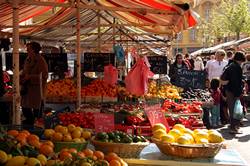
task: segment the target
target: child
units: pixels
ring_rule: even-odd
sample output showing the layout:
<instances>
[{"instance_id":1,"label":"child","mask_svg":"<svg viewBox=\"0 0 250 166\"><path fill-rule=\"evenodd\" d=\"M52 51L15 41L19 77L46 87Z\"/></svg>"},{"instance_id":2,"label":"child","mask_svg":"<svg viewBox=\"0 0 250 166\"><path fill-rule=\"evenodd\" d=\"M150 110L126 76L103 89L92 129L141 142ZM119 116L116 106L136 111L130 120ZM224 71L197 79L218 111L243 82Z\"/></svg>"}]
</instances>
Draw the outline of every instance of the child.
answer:
<instances>
[{"instance_id":1,"label":"child","mask_svg":"<svg viewBox=\"0 0 250 166\"><path fill-rule=\"evenodd\" d=\"M210 90L212 97L214 100L214 104L211 110L211 124L213 128L215 128L219 126L220 124L220 99L221 93L219 87L220 87L220 83L219 79L212 79L210 85Z\"/></svg>"}]
</instances>

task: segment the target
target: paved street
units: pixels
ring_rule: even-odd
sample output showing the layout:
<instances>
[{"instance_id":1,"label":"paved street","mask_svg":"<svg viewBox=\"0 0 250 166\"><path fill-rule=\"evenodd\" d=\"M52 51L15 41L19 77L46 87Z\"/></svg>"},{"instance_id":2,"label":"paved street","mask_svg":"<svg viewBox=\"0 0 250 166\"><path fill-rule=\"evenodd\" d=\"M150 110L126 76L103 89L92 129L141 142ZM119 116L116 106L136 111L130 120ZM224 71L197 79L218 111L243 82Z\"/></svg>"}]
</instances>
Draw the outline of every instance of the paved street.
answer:
<instances>
[{"instance_id":1,"label":"paved street","mask_svg":"<svg viewBox=\"0 0 250 166\"><path fill-rule=\"evenodd\" d=\"M230 148L236 149L239 152L243 159L245 159L248 164L250 165L250 113L247 114L247 119L244 119L244 127L241 128L241 129L243 132L243 134L239 134L235 135L229 134L229 130L227 126L224 127L218 130L223 134L223 136L226 140L227 147Z\"/></svg>"}]
</instances>

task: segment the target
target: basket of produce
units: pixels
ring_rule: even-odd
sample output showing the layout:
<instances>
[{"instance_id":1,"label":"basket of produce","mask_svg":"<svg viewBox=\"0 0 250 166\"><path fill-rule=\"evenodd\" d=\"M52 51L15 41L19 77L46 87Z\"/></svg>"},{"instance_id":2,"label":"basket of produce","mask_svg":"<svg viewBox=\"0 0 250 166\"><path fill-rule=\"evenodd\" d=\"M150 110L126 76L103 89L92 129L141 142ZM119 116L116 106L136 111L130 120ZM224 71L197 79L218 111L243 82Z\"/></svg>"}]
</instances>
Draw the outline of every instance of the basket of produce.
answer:
<instances>
[{"instance_id":1,"label":"basket of produce","mask_svg":"<svg viewBox=\"0 0 250 166\"><path fill-rule=\"evenodd\" d=\"M161 152L167 155L170 155L185 158L210 158L215 156L220 150L223 146L223 138L219 132L215 130L200 129L196 129L193 131L184 127L183 125L179 124L174 125L172 130L171 130L167 133L164 126L161 124L157 124L152 128L153 130L153 135L152 140L157 146Z\"/></svg>"},{"instance_id":2,"label":"basket of produce","mask_svg":"<svg viewBox=\"0 0 250 166\"><path fill-rule=\"evenodd\" d=\"M92 144L94 145L96 150L102 150L105 154L112 152L116 153L120 156L124 158L137 158L142 150L142 149L148 145L149 145L149 141L147 140L142 136L133 136L120 131L116 131L112 132L107 132L109 133L103 132L97 133L97 135L91 139Z\"/></svg>"},{"instance_id":3,"label":"basket of produce","mask_svg":"<svg viewBox=\"0 0 250 166\"><path fill-rule=\"evenodd\" d=\"M55 149L54 147L55 152L58 152L62 150L62 149L69 148L67 149L73 148L77 150L78 151L83 151L81 150L86 149L88 142L54 142Z\"/></svg>"},{"instance_id":4,"label":"basket of produce","mask_svg":"<svg viewBox=\"0 0 250 166\"><path fill-rule=\"evenodd\" d=\"M45 139L53 141L55 146L55 152L57 152L64 148L74 148L80 151L86 148L88 143L88 141L91 137L91 132L80 127L76 127L75 125L71 124L67 126L58 125L53 129L45 129L44 134Z\"/></svg>"}]
</instances>

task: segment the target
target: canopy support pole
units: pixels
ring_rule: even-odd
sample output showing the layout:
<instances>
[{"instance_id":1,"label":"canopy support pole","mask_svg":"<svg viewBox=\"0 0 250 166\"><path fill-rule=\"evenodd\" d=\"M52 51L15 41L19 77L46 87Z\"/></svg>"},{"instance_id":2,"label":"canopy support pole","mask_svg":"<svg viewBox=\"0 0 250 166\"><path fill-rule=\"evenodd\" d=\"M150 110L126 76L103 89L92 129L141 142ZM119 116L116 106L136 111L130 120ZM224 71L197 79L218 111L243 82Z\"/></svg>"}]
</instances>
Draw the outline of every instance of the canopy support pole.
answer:
<instances>
[{"instance_id":1,"label":"canopy support pole","mask_svg":"<svg viewBox=\"0 0 250 166\"><path fill-rule=\"evenodd\" d=\"M76 38L77 54L77 103L76 107L77 105L77 110L80 109L81 101L81 56L80 35L80 10L79 6L80 0L77 0L76 2L76 8L77 22L76 29L77 27L76 32L76 36L77 34Z\"/></svg>"},{"instance_id":2,"label":"canopy support pole","mask_svg":"<svg viewBox=\"0 0 250 166\"><path fill-rule=\"evenodd\" d=\"M21 104L20 94L19 79L19 5L19 0L13 0L12 6L13 10L13 72L14 70L13 79L13 112L12 123L18 125L22 124L21 123L21 112L20 108Z\"/></svg>"},{"instance_id":3,"label":"canopy support pole","mask_svg":"<svg viewBox=\"0 0 250 166\"><path fill-rule=\"evenodd\" d=\"M98 25L98 53L102 52L101 51L101 26L100 25L101 21L100 18L101 20L100 15L100 10L98 10L98 12L96 13L98 13L97 17L98 19L98 23L97 21Z\"/></svg>"}]
</instances>

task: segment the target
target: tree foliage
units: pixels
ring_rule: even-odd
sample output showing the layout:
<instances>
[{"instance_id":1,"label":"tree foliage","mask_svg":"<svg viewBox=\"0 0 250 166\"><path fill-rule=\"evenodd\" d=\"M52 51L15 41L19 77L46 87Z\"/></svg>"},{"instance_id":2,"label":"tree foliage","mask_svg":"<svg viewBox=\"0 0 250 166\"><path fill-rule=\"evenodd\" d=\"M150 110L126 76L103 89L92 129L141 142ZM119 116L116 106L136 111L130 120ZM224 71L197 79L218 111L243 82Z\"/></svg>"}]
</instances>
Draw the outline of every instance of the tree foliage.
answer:
<instances>
[{"instance_id":1,"label":"tree foliage","mask_svg":"<svg viewBox=\"0 0 250 166\"><path fill-rule=\"evenodd\" d=\"M217 4L215 5L212 11L211 17L210 20L205 23L206 25L209 29L209 34L207 35L211 36L211 35L218 39L223 37L232 35L236 35L237 39L241 38L240 37L240 34L244 33L245 34L249 34L250 32L250 27L249 4L248 0L222 0Z\"/></svg>"}]
</instances>

